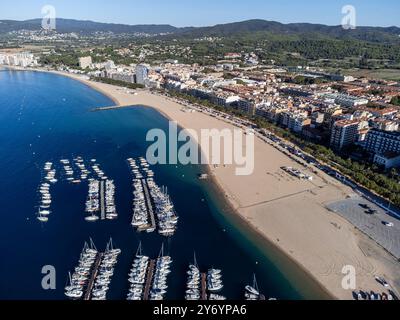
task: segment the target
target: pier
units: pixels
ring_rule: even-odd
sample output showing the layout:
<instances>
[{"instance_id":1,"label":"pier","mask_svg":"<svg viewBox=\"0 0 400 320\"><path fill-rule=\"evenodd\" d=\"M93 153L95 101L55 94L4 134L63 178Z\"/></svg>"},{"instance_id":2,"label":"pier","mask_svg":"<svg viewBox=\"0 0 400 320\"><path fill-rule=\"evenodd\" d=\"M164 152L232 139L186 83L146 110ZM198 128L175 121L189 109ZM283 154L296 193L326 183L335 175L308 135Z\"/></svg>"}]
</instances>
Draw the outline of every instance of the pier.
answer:
<instances>
[{"instance_id":1,"label":"pier","mask_svg":"<svg viewBox=\"0 0 400 320\"><path fill-rule=\"evenodd\" d=\"M202 301L206 301L207 299L207 275L206 273L202 273L201 276L201 299Z\"/></svg>"},{"instance_id":2,"label":"pier","mask_svg":"<svg viewBox=\"0 0 400 320\"><path fill-rule=\"evenodd\" d=\"M150 225L143 230L154 230L156 229L156 225L155 216L152 203L150 194L147 183L143 178L142 180L141 180L144 192L147 210L150 220Z\"/></svg>"},{"instance_id":3,"label":"pier","mask_svg":"<svg viewBox=\"0 0 400 320\"><path fill-rule=\"evenodd\" d=\"M91 276L88 283L86 291L84 295L84 300L87 301L91 299L92 292L99 269L103 256L102 252L101 254L98 254L98 255L95 262Z\"/></svg>"},{"instance_id":4,"label":"pier","mask_svg":"<svg viewBox=\"0 0 400 320\"><path fill-rule=\"evenodd\" d=\"M148 267L146 280L143 298L144 301L148 301L152 284L152 281L155 268L156 261L155 260L151 260Z\"/></svg>"},{"instance_id":5,"label":"pier","mask_svg":"<svg viewBox=\"0 0 400 320\"><path fill-rule=\"evenodd\" d=\"M120 109L122 108L133 107L132 105L114 105L116 106L112 106L100 107L92 109L91 112L95 112L111 110Z\"/></svg>"},{"instance_id":6,"label":"pier","mask_svg":"<svg viewBox=\"0 0 400 320\"><path fill-rule=\"evenodd\" d=\"M106 218L105 201L105 183L106 182L102 181L100 183L100 204L101 216L101 220L105 220Z\"/></svg>"}]
</instances>

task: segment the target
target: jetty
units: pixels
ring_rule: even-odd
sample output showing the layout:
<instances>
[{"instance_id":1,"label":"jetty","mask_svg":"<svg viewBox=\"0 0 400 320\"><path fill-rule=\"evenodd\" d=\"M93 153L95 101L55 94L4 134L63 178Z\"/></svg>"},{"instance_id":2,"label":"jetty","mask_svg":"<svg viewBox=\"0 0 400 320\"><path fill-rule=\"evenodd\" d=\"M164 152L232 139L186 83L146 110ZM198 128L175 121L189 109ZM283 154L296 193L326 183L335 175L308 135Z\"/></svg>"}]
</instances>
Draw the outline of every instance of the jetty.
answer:
<instances>
[{"instance_id":1,"label":"jetty","mask_svg":"<svg viewBox=\"0 0 400 320\"><path fill-rule=\"evenodd\" d=\"M143 229L145 230L155 230L156 228L156 223L154 211L150 193L147 183L144 179L141 180L143 188L146 204L147 209L150 220L150 225L146 226L147 227Z\"/></svg>"},{"instance_id":2,"label":"jetty","mask_svg":"<svg viewBox=\"0 0 400 320\"><path fill-rule=\"evenodd\" d=\"M97 256L91 275L90 279L89 279L87 287L83 299L86 301L90 300L95 282L96 279L98 274L100 265L103 258L103 254L101 253L100 252Z\"/></svg>"},{"instance_id":3,"label":"jetty","mask_svg":"<svg viewBox=\"0 0 400 320\"><path fill-rule=\"evenodd\" d=\"M202 301L206 301L207 299L207 275L206 273L202 273L201 276L201 299Z\"/></svg>"},{"instance_id":4,"label":"jetty","mask_svg":"<svg viewBox=\"0 0 400 320\"><path fill-rule=\"evenodd\" d=\"M105 183L106 182L102 181L100 183L100 204L101 216L101 220L105 220L106 218L105 201Z\"/></svg>"},{"instance_id":5,"label":"jetty","mask_svg":"<svg viewBox=\"0 0 400 320\"><path fill-rule=\"evenodd\" d=\"M148 301L152 284L153 277L155 269L156 260L151 260L148 267L147 273L145 286L144 291L143 299L144 301Z\"/></svg>"},{"instance_id":6,"label":"jetty","mask_svg":"<svg viewBox=\"0 0 400 320\"><path fill-rule=\"evenodd\" d=\"M116 105L112 106L100 107L92 109L91 112L95 112L111 110L120 109L122 108L133 107L133 105Z\"/></svg>"}]
</instances>

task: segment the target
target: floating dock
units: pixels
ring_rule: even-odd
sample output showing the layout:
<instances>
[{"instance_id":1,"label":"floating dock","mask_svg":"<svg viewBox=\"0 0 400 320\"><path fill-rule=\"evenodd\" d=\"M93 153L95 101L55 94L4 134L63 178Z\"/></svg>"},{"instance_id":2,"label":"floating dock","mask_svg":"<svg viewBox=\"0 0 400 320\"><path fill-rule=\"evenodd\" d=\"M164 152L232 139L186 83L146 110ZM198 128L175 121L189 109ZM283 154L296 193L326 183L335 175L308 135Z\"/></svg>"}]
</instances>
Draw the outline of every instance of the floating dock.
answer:
<instances>
[{"instance_id":1,"label":"floating dock","mask_svg":"<svg viewBox=\"0 0 400 320\"><path fill-rule=\"evenodd\" d=\"M143 299L144 301L148 301L152 284L153 275L155 270L156 260L151 260L148 267L145 286L143 297Z\"/></svg>"},{"instance_id":2,"label":"floating dock","mask_svg":"<svg viewBox=\"0 0 400 320\"><path fill-rule=\"evenodd\" d=\"M206 273L202 273L201 276L201 299L202 301L206 301L207 299L207 275Z\"/></svg>"},{"instance_id":3,"label":"floating dock","mask_svg":"<svg viewBox=\"0 0 400 320\"><path fill-rule=\"evenodd\" d=\"M88 283L85 294L83 299L86 301L90 300L91 298L92 292L99 269L103 256L103 254L101 253L99 254L98 254L92 271L91 276Z\"/></svg>"},{"instance_id":4,"label":"floating dock","mask_svg":"<svg viewBox=\"0 0 400 320\"><path fill-rule=\"evenodd\" d=\"M102 181L100 183L100 206L101 216L101 220L105 220L106 218L105 200L105 183L106 182Z\"/></svg>"},{"instance_id":5,"label":"floating dock","mask_svg":"<svg viewBox=\"0 0 400 320\"><path fill-rule=\"evenodd\" d=\"M156 224L154 211L150 193L148 187L147 182L143 179L141 180L143 188L146 204L148 215L150 219L150 224L144 228L140 229L143 231L150 230L155 230L156 228Z\"/></svg>"}]
</instances>

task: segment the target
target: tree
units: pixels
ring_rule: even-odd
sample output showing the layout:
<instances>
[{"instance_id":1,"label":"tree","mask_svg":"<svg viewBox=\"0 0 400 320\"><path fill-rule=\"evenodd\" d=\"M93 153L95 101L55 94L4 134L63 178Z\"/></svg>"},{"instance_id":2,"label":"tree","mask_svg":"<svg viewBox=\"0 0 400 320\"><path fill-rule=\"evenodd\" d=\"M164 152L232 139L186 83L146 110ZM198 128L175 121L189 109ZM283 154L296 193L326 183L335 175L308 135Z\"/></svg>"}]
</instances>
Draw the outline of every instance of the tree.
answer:
<instances>
[{"instance_id":1,"label":"tree","mask_svg":"<svg viewBox=\"0 0 400 320\"><path fill-rule=\"evenodd\" d=\"M400 96L396 96L392 98L391 103L391 104L395 105L400 106Z\"/></svg>"}]
</instances>

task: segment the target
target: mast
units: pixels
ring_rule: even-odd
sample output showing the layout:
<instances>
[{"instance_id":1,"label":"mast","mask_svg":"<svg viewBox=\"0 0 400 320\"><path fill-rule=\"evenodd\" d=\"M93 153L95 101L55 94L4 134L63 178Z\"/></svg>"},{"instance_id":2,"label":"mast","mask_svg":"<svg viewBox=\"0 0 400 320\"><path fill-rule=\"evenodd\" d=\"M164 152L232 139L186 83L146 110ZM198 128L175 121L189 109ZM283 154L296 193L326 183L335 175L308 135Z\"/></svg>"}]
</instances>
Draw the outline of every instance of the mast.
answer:
<instances>
[{"instance_id":1,"label":"mast","mask_svg":"<svg viewBox=\"0 0 400 320\"><path fill-rule=\"evenodd\" d=\"M92 238L90 238L90 243L91 249L98 251L97 250L97 249L94 243Z\"/></svg>"},{"instance_id":2,"label":"mast","mask_svg":"<svg viewBox=\"0 0 400 320\"><path fill-rule=\"evenodd\" d=\"M159 256L159 258L164 257L164 243L162 243L161 250Z\"/></svg>"},{"instance_id":3,"label":"mast","mask_svg":"<svg viewBox=\"0 0 400 320\"><path fill-rule=\"evenodd\" d=\"M252 275L254 276L253 281L253 288L256 289L257 292L259 292L258 284L257 283L256 274Z\"/></svg>"},{"instance_id":4,"label":"mast","mask_svg":"<svg viewBox=\"0 0 400 320\"><path fill-rule=\"evenodd\" d=\"M199 270L196 256L196 253L194 250L194 266L196 266Z\"/></svg>"},{"instance_id":5,"label":"mast","mask_svg":"<svg viewBox=\"0 0 400 320\"><path fill-rule=\"evenodd\" d=\"M136 254L136 256L142 256L142 242L140 241Z\"/></svg>"},{"instance_id":6,"label":"mast","mask_svg":"<svg viewBox=\"0 0 400 320\"><path fill-rule=\"evenodd\" d=\"M110 239L110 250L113 250L114 249L113 245L113 241L111 236Z\"/></svg>"}]
</instances>

